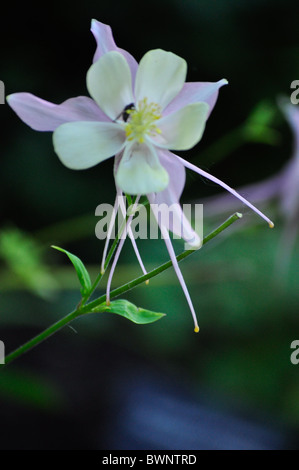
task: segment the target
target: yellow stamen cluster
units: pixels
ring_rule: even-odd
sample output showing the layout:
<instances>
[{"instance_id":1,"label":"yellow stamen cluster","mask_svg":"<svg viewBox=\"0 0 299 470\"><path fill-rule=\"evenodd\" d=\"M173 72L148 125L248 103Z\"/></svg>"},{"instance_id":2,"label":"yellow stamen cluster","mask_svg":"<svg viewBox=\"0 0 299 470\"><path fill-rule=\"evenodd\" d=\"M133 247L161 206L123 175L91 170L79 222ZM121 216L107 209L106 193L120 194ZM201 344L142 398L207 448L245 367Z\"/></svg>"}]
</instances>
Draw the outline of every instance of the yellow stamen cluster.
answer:
<instances>
[{"instance_id":1,"label":"yellow stamen cluster","mask_svg":"<svg viewBox=\"0 0 299 470\"><path fill-rule=\"evenodd\" d=\"M146 135L153 136L162 132L156 125L156 121L161 118L161 108L158 104L154 103L148 103L147 98L142 99L144 100L139 101L135 109L130 109L126 111L129 115L129 119L125 126L126 136L129 141L135 140L139 142L139 143L143 143Z\"/></svg>"}]
</instances>

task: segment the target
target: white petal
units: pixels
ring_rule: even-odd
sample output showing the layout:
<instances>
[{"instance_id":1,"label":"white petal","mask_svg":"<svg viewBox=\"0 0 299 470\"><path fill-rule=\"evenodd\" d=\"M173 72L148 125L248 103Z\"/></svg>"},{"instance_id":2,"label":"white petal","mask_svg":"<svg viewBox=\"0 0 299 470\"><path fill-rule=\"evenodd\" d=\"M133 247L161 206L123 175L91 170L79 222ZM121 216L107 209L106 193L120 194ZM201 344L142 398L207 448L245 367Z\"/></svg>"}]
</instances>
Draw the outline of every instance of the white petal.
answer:
<instances>
[{"instance_id":1,"label":"white petal","mask_svg":"<svg viewBox=\"0 0 299 470\"><path fill-rule=\"evenodd\" d=\"M134 195L135 194L143 195L153 192L158 192L163 190L167 187L169 179L168 173L162 166L154 149L151 145L145 144L138 144L134 143L127 146L119 165L116 175L116 184L126 193Z\"/></svg>"},{"instance_id":2,"label":"white petal","mask_svg":"<svg viewBox=\"0 0 299 470\"><path fill-rule=\"evenodd\" d=\"M87 87L90 94L105 113L113 120L115 120L127 105L134 102L132 91L132 85L131 72L128 64L123 55L116 51L112 51L105 54L96 62L91 66L87 74Z\"/></svg>"},{"instance_id":3,"label":"white petal","mask_svg":"<svg viewBox=\"0 0 299 470\"><path fill-rule=\"evenodd\" d=\"M206 120L208 116L209 106L205 103L193 103L179 110L174 113L164 117L156 122L157 127L161 130L161 134L158 134L153 140L155 144L163 148L178 150L186 150L191 148L198 143L202 136L205 126Z\"/></svg>"},{"instance_id":4,"label":"white petal","mask_svg":"<svg viewBox=\"0 0 299 470\"><path fill-rule=\"evenodd\" d=\"M64 165L72 169L84 169L89 168L114 155L122 149L125 144L125 135L122 127L115 123L81 122L74 122L60 125L53 134L53 140L55 151Z\"/></svg>"},{"instance_id":5,"label":"white petal","mask_svg":"<svg viewBox=\"0 0 299 470\"><path fill-rule=\"evenodd\" d=\"M170 102L181 90L185 81L187 70L187 65L185 60L174 54L160 49L147 52L143 57L140 62L136 77L135 91L136 101L141 100L146 97L149 103L153 102L158 104L164 109Z\"/></svg>"}]
</instances>

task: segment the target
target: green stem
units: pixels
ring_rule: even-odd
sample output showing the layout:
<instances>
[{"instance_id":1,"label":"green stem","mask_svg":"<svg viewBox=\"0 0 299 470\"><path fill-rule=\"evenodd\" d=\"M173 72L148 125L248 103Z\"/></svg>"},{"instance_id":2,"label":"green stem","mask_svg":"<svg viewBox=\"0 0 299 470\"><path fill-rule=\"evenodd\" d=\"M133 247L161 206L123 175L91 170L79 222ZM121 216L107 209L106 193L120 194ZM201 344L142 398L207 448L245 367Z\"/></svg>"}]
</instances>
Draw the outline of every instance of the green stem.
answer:
<instances>
[{"instance_id":1,"label":"green stem","mask_svg":"<svg viewBox=\"0 0 299 470\"><path fill-rule=\"evenodd\" d=\"M166 270L173 266L171 260L170 260L156 268L146 274L119 287L115 289L110 292L110 298L116 297L123 293L128 291L148 280L156 276ZM204 237L202 245L204 245L214 238L238 219L242 218L242 214L236 213L231 216L222 224L216 229L208 235ZM90 313L106 300L106 293L97 299L89 303L81 309L81 314ZM179 262L191 255L199 250L187 250L176 256L177 261Z\"/></svg>"},{"instance_id":2,"label":"green stem","mask_svg":"<svg viewBox=\"0 0 299 470\"><path fill-rule=\"evenodd\" d=\"M21 346L7 356L6 355L5 364L8 364L49 337L76 318L84 314L91 313L101 304L105 301L107 295L103 295L86 305L79 305L77 309L67 315ZM110 297L113 298L132 289L138 285L168 269L172 266L172 262L168 261L150 272L115 289L110 293ZM215 237L237 220L241 218L243 214L235 213L216 229L203 239L203 245L204 245ZM198 250L187 250L177 256L178 262L186 258Z\"/></svg>"},{"instance_id":3,"label":"green stem","mask_svg":"<svg viewBox=\"0 0 299 470\"><path fill-rule=\"evenodd\" d=\"M106 258L104 266L104 272L100 271L95 280L90 290L86 296L82 298L81 304L82 306L86 303L93 293L97 287L102 278L103 277L108 266L111 258L117 246L119 239L119 233L118 233L115 238ZM123 223L120 230L123 230L126 221L123 221Z\"/></svg>"},{"instance_id":4,"label":"green stem","mask_svg":"<svg viewBox=\"0 0 299 470\"><path fill-rule=\"evenodd\" d=\"M73 320L78 316L78 310L75 310L56 322L39 334L33 338L23 345L18 348L7 356L6 355L5 361L5 365L11 362L35 346L43 341L48 338Z\"/></svg>"}]
</instances>

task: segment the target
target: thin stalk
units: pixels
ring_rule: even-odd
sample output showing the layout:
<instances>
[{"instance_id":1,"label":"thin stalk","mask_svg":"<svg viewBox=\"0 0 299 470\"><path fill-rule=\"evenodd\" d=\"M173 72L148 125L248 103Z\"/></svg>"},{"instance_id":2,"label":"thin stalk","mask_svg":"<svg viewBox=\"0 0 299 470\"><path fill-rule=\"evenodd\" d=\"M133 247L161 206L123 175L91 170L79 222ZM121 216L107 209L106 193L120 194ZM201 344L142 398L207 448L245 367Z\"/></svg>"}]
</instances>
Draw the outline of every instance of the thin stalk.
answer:
<instances>
[{"instance_id":1,"label":"thin stalk","mask_svg":"<svg viewBox=\"0 0 299 470\"><path fill-rule=\"evenodd\" d=\"M170 260L144 275L137 278L111 291L110 298L116 297L128 291L141 284L147 280L152 278L172 267L172 261ZM231 216L222 224L216 229L205 237L204 237L202 245L204 245L210 241L240 218L242 218L242 214L236 213ZM92 312L96 307L105 302L106 298L106 293L97 299L89 303L81 309L81 313L83 314ZM177 261L179 262L188 257L199 250L187 250L176 256Z\"/></svg>"},{"instance_id":2,"label":"thin stalk","mask_svg":"<svg viewBox=\"0 0 299 470\"><path fill-rule=\"evenodd\" d=\"M18 348L5 357L5 366L48 338L62 328L81 315L95 312L97 307L104 302L106 298L106 294L85 305L79 304L77 309L68 314L60 320L59 320L23 345ZM110 298L113 298L130 290L149 279L154 277L171 267L172 263L170 260L146 274L115 289L110 294ZM203 239L203 246L227 228L237 220L242 217L243 214L235 213L216 229ZM176 257L178 263L198 250L186 250Z\"/></svg>"},{"instance_id":3,"label":"thin stalk","mask_svg":"<svg viewBox=\"0 0 299 470\"><path fill-rule=\"evenodd\" d=\"M129 217L127 214L126 217L122 222L121 227L120 227L111 247L106 258L104 265L104 272L100 271L87 295L82 299L81 303L82 307L88 300L94 292L106 271L110 261L117 246L120 238L125 228L127 221ZM134 204L136 202L137 196L136 196L134 200Z\"/></svg>"},{"instance_id":4,"label":"thin stalk","mask_svg":"<svg viewBox=\"0 0 299 470\"><path fill-rule=\"evenodd\" d=\"M5 357L5 365L11 362L26 352L42 342L48 338L73 320L78 316L78 310L74 310L60 320L59 320L39 334L17 349Z\"/></svg>"}]
</instances>

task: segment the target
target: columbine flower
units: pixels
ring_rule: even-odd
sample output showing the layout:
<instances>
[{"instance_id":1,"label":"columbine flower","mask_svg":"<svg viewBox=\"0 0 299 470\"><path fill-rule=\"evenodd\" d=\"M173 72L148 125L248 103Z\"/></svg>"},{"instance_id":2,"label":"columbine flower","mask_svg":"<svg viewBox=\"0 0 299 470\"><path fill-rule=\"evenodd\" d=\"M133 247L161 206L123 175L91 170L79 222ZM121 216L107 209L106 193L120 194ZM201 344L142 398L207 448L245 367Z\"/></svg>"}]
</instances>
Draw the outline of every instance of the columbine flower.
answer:
<instances>
[{"instance_id":1,"label":"columbine flower","mask_svg":"<svg viewBox=\"0 0 299 470\"><path fill-rule=\"evenodd\" d=\"M8 97L8 102L21 119L35 130L44 131L54 131L53 140L55 150L63 164L72 169L84 169L89 168L112 156L116 155L115 166L115 179L118 192L122 192L134 195L148 195L151 202L178 203L185 181L185 166L219 184L232 193L259 214L273 226L269 219L227 185L216 178L169 151L190 149L201 140L206 121L216 102L219 88L228 83L224 79L214 83L185 83L187 68L185 60L174 54L160 49L150 51L145 54L138 65L135 59L127 52L116 46L109 26L93 20L91 29L97 42L97 47L93 62L87 74L87 87L92 99L80 96L66 101L59 105L52 104L28 93L16 93ZM200 240L184 217L182 211L178 209L178 218L190 234L191 245L200 247ZM190 306L192 305L188 292L178 267L170 241L166 241L167 247ZM171 226L160 227L163 237L170 230L176 232L176 223ZM196 319L194 328L198 330ZM122 245L120 241L118 255ZM130 236L129 223L127 228Z\"/></svg>"},{"instance_id":2,"label":"columbine flower","mask_svg":"<svg viewBox=\"0 0 299 470\"><path fill-rule=\"evenodd\" d=\"M281 242L278 248L277 263L279 267L279 273L284 275L288 266L293 247L297 237L299 229L299 109L294 105L290 104L289 99L280 98L278 102L280 108L284 114L293 132L294 138L294 145L293 154L290 160L283 166L281 170L272 176L262 181L239 188L239 191L244 194L255 203L273 210L273 202L276 202L275 208L277 209L284 222L284 227ZM226 194L223 195L210 197L202 201L210 214L215 215L240 210L240 203Z\"/></svg>"}]
</instances>

